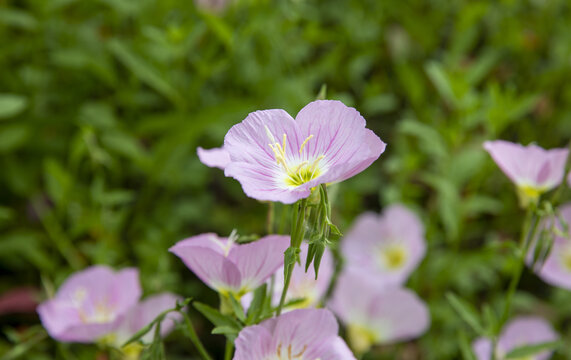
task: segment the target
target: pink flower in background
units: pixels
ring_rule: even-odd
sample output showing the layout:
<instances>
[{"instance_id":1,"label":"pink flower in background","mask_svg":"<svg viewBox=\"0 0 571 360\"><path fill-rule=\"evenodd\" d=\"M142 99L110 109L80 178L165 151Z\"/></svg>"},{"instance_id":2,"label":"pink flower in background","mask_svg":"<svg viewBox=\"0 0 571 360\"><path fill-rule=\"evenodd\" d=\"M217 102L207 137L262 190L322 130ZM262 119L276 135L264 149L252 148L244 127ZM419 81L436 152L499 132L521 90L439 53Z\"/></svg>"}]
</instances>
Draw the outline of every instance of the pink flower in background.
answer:
<instances>
[{"instance_id":1,"label":"pink flower in background","mask_svg":"<svg viewBox=\"0 0 571 360\"><path fill-rule=\"evenodd\" d=\"M55 297L41 304L38 308L38 312L43 325L52 338L64 342L94 342L113 331L127 313L137 302L141 294L141 290L138 277L138 269L129 268L116 272L105 266L92 266L69 277L59 289Z\"/></svg>"},{"instance_id":2,"label":"pink flower in background","mask_svg":"<svg viewBox=\"0 0 571 360\"><path fill-rule=\"evenodd\" d=\"M169 293L162 293L148 297L132 307L121 322L114 331L116 345L120 346L128 340L140 330L152 322L159 314L176 306L177 300L182 301L182 297ZM169 312L161 323L161 336L165 336L172 331L176 323L182 319L182 315L177 312ZM142 343L151 343L154 336L154 328L141 338Z\"/></svg>"},{"instance_id":3,"label":"pink flower in background","mask_svg":"<svg viewBox=\"0 0 571 360\"><path fill-rule=\"evenodd\" d=\"M365 353L373 344L386 344L409 340L420 336L428 329L430 322L430 315L424 302L413 292L404 288L379 285L375 280L360 273L345 270L339 277L331 300L328 305L346 326L349 342L356 353Z\"/></svg>"},{"instance_id":4,"label":"pink flower in background","mask_svg":"<svg viewBox=\"0 0 571 360\"><path fill-rule=\"evenodd\" d=\"M221 238L211 232L182 240L168 250L179 257L191 271L210 287L224 295L231 293L238 298L255 289L266 281L283 263L284 253L290 242L290 236L271 235L247 244L237 244L233 235L228 238Z\"/></svg>"},{"instance_id":5,"label":"pink flower in background","mask_svg":"<svg viewBox=\"0 0 571 360\"><path fill-rule=\"evenodd\" d=\"M36 288L29 286L19 287L8 290L0 295L0 315L16 313L26 313L35 312L38 305L38 298L39 292Z\"/></svg>"},{"instance_id":6,"label":"pink flower in background","mask_svg":"<svg viewBox=\"0 0 571 360\"><path fill-rule=\"evenodd\" d=\"M554 188L560 184L564 176L565 165L569 150L562 148L547 150L533 144L526 146L501 140L496 141L486 141L483 146L488 152L500 168L510 179L517 187L522 206L526 206L531 202L536 202L541 194Z\"/></svg>"},{"instance_id":7,"label":"pink flower in background","mask_svg":"<svg viewBox=\"0 0 571 360\"><path fill-rule=\"evenodd\" d=\"M338 335L338 325L334 316L327 309L299 309L287 313L275 318L267 320L257 325L246 327L240 332L236 341L236 351L233 360L278 360L285 359L300 360L305 359L312 360L316 359L329 360L355 360L354 356L345 343Z\"/></svg>"},{"instance_id":8,"label":"pink flower in background","mask_svg":"<svg viewBox=\"0 0 571 360\"><path fill-rule=\"evenodd\" d=\"M539 268L534 270L538 276L551 285L571 290L571 238L559 236L555 236L554 242L550 252L543 265ZM571 227L571 204L566 204L559 209L561 218ZM534 249L533 246L528 255L527 263L531 263ZM563 229L556 219L556 227L563 233Z\"/></svg>"},{"instance_id":9,"label":"pink flower in background","mask_svg":"<svg viewBox=\"0 0 571 360\"><path fill-rule=\"evenodd\" d=\"M401 205L392 205L385 209L382 215L371 213L365 213L358 217L354 224L342 241L341 245L342 253L346 258L346 266L373 275L379 283L398 284L404 283L416 268L426 253L426 247L424 235L424 228L419 218L411 211Z\"/></svg>"},{"instance_id":10,"label":"pink flower in background","mask_svg":"<svg viewBox=\"0 0 571 360\"><path fill-rule=\"evenodd\" d=\"M308 244L302 242L300 255L301 261L301 266L295 266L292 275L286 298L286 303L295 299L304 299L304 301L288 307L285 307L284 311L299 308L313 307L318 305L325 294L331 281L334 271L334 267L333 256L330 250L326 248L322 258L319 270L319 277L315 280L315 272L313 266L310 266L307 272L305 272L305 264L308 248ZM277 306L283 289L283 266L276 272L272 303ZM253 293L248 293L242 299L242 305L247 309L253 297Z\"/></svg>"},{"instance_id":11,"label":"pink flower in background","mask_svg":"<svg viewBox=\"0 0 571 360\"><path fill-rule=\"evenodd\" d=\"M223 147L210 149L204 149L198 146L197 152L199 159L202 163L210 167L215 167L224 170L230 162L230 157L228 152Z\"/></svg>"},{"instance_id":12,"label":"pink flower in background","mask_svg":"<svg viewBox=\"0 0 571 360\"><path fill-rule=\"evenodd\" d=\"M320 184L336 182L349 178L364 170L376 160L384 150L386 145L370 130L365 127L365 119L353 108L348 107L338 101L319 100L309 103L298 114L295 120L284 110L266 110L250 113L245 120L231 128L225 137L224 148L230 155L231 160L225 169L225 175L237 179L241 184L246 195L259 200L278 201L288 204L309 196L312 188Z\"/></svg>"},{"instance_id":13,"label":"pink flower in background","mask_svg":"<svg viewBox=\"0 0 571 360\"><path fill-rule=\"evenodd\" d=\"M559 338L558 334L554 332L550 324L540 317L530 316L528 317L519 317L514 319L507 324L500 335L497 345L496 352L496 359L503 360L509 352L519 347L555 341ZM479 338L472 345L475 354L478 360L491 360L492 343L490 339L484 338ZM551 356L552 351L544 351L528 358L535 360L548 360Z\"/></svg>"}]
</instances>

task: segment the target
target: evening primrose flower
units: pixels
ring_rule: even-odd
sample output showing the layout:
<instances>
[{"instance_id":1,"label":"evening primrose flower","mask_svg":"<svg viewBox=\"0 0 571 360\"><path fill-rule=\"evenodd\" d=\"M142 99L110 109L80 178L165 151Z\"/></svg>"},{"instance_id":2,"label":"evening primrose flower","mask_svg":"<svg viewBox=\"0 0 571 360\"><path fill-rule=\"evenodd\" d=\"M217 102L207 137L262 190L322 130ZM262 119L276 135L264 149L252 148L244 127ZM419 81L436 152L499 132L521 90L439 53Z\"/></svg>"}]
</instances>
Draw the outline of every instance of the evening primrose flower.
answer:
<instances>
[{"instance_id":1,"label":"evening primrose flower","mask_svg":"<svg viewBox=\"0 0 571 360\"><path fill-rule=\"evenodd\" d=\"M350 345L357 354L366 353L374 344L387 344L409 340L420 336L429 328L430 316L427 308L423 301L413 292L407 289L380 284L364 274L346 269L339 277L331 300L328 305L347 327L347 332Z\"/></svg>"},{"instance_id":2,"label":"evening primrose flower","mask_svg":"<svg viewBox=\"0 0 571 360\"><path fill-rule=\"evenodd\" d=\"M420 220L412 211L401 205L392 205L385 209L382 215L371 213L364 213L356 219L355 223L343 239L341 245L343 254L346 258L347 267L358 269L374 276L378 282L393 284L403 284L416 268L426 253L426 246L424 236L424 228Z\"/></svg>"},{"instance_id":3,"label":"evening primrose flower","mask_svg":"<svg viewBox=\"0 0 571 360\"><path fill-rule=\"evenodd\" d=\"M519 347L538 344L555 341L560 337L545 320L539 317L533 316L523 316L514 319L505 326L499 338L496 349L496 359L503 360L509 352ZM489 338L479 338L472 345L475 354L478 360L491 360L492 342ZM552 351L546 350L524 359L533 360L546 360L551 357Z\"/></svg>"},{"instance_id":4,"label":"evening primrose flower","mask_svg":"<svg viewBox=\"0 0 571 360\"><path fill-rule=\"evenodd\" d=\"M516 185L519 199L522 207L526 207L532 203L537 203L540 195L554 188L560 184L564 177L565 165L569 150L562 148L547 150L533 144L526 146L501 140L496 141L486 141L483 146L488 152L496 163L505 174Z\"/></svg>"},{"instance_id":5,"label":"evening primrose flower","mask_svg":"<svg viewBox=\"0 0 571 360\"><path fill-rule=\"evenodd\" d=\"M354 356L345 343L338 335L338 324L332 313L325 309L298 309L265 321L257 325L249 326L241 330L236 341L236 350L233 360L347 360L355 360Z\"/></svg>"},{"instance_id":6,"label":"evening primrose flower","mask_svg":"<svg viewBox=\"0 0 571 360\"><path fill-rule=\"evenodd\" d=\"M230 162L230 156L224 147L208 149L204 149L201 147L197 147L197 154L201 162L209 167L214 167L219 169L224 170Z\"/></svg>"},{"instance_id":7,"label":"evening primrose flower","mask_svg":"<svg viewBox=\"0 0 571 360\"><path fill-rule=\"evenodd\" d=\"M115 273L112 269L106 266L92 266L69 277L58 290L55 297L41 304L37 309L42 323L52 338L64 342L95 342L112 333L127 313L137 302L141 294L141 290L138 277L138 269L128 268Z\"/></svg>"},{"instance_id":8,"label":"evening primrose flower","mask_svg":"<svg viewBox=\"0 0 571 360\"><path fill-rule=\"evenodd\" d=\"M192 237L179 242L168 250L179 257L185 264L192 271L208 286L225 296L232 295L238 298L255 289L266 281L277 269L283 265L283 255L289 244L290 236L270 235L250 243L244 244L236 244L236 236L232 235L228 238L221 238L211 232Z\"/></svg>"},{"instance_id":9,"label":"evening primrose flower","mask_svg":"<svg viewBox=\"0 0 571 360\"><path fill-rule=\"evenodd\" d=\"M539 277L549 284L566 289L571 290L571 238L568 233L564 233L562 226L556 221L556 227L559 231L554 236L554 241L551 250L542 266L533 268ZM566 204L559 209L561 219L571 226L571 204ZM527 261L529 265L532 261L534 248L531 248Z\"/></svg>"},{"instance_id":10,"label":"evening primrose flower","mask_svg":"<svg viewBox=\"0 0 571 360\"><path fill-rule=\"evenodd\" d=\"M247 196L260 200L277 201L288 204L309 196L313 188L320 184L336 182L349 178L364 170L376 160L385 149L386 144L370 130L365 127L366 120L353 108L348 107L339 101L319 100L310 103L299 112L295 120L286 112L278 109L258 111L249 114L244 121L233 126L225 136L224 149L229 153L231 161L225 168L225 175L238 180Z\"/></svg>"}]
</instances>

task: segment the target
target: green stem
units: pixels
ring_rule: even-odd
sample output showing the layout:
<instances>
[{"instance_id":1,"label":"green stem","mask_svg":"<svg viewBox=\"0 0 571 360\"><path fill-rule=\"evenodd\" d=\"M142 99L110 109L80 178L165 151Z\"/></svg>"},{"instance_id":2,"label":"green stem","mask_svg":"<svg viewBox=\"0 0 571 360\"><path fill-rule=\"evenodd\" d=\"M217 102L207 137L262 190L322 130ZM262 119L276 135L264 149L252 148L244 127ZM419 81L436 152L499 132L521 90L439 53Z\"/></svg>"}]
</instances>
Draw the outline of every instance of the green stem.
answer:
<instances>
[{"instance_id":1,"label":"green stem","mask_svg":"<svg viewBox=\"0 0 571 360\"><path fill-rule=\"evenodd\" d=\"M183 316L188 329L189 337L191 341L194 345L200 354L203 360L213 360L211 356L208 353L197 335L195 331L191 321L187 313L185 312L180 312Z\"/></svg>"},{"instance_id":2,"label":"green stem","mask_svg":"<svg viewBox=\"0 0 571 360\"><path fill-rule=\"evenodd\" d=\"M233 347L233 342L228 339L226 340L225 353L224 359L227 360L231 360L234 346Z\"/></svg>"},{"instance_id":3,"label":"green stem","mask_svg":"<svg viewBox=\"0 0 571 360\"><path fill-rule=\"evenodd\" d=\"M496 360L495 351L497 340L497 336L508 319L510 312L514 295L516 291L525 266L525 260L530 246L533 242L539 221L536 215L534 215L535 210L535 206L528 207L524 223L521 234L519 248L519 260L508 288L503 312L497 327L496 327L493 339L492 354L492 360Z\"/></svg>"},{"instance_id":4,"label":"green stem","mask_svg":"<svg viewBox=\"0 0 571 360\"><path fill-rule=\"evenodd\" d=\"M300 249L301 244L305 235L305 223L307 204L307 199L302 199L294 208L292 219L292 224L290 248L296 249ZM285 264L284 277L284 285L276 313L279 316L283 307L291 279L292 273L295 266L295 261L293 262L289 262Z\"/></svg>"}]
</instances>

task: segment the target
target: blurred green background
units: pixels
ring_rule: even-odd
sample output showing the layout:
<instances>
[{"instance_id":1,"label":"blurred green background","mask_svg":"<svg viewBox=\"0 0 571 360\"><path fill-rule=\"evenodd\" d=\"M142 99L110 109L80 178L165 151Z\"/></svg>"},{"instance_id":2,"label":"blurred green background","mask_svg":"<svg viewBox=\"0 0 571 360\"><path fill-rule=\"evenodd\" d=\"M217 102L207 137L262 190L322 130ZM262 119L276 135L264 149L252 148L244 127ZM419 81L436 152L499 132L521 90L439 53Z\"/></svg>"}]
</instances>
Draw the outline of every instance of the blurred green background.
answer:
<instances>
[{"instance_id":1,"label":"blurred green background","mask_svg":"<svg viewBox=\"0 0 571 360\"><path fill-rule=\"evenodd\" d=\"M219 147L227 130L254 109L283 108L294 115L327 84L327 97L357 108L388 146L381 158L362 174L339 185L335 203L335 221L344 232L362 210L378 211L392 202L404 202L420 214L427 228L428 256L407 284L429 303L433 322L430 331L416 342L376 348L366 359L461 359L459 337L471 342L475 336L450 307L443 294L452 290L478 307L487 302L497 311L516 260L509 246L517 240L522 214L511 184L480 146L484 140L500 138L526 144L533 141L546 148L566 145L571 136L571 6L567 0L492 1L434 0L381 1L377 0L247 0L231 2L225 10L200 9L189 0L2 0L0 8L0 293L25 285L36 287L42 299L74 271L99 262L116 267L138 266L146 295L167 290L216 305L216 294L200 283L167 249L182 238L210 230L227 236L234 227L242 234L264 234L266 205L245 197L237 181L224 177L220 170L207 168L197 160L196 147ZM0 315L0 355L18 343L33 344L21 359L52 359L70 355L78 359L95 359L96 346L84 345L61 346L38 336L38 317L34 313ZM515 313L543 315L571 343L571 293L546 285L526 269L515 303ZM167 339L168 359L198 358L189 341L178 332ZM192 313L199 334L218 358L222 352L223 336L209 334L211 327L200 315ZM561 349L553 359L571 359L571 350Z\"/></svg>"}]
</instances>

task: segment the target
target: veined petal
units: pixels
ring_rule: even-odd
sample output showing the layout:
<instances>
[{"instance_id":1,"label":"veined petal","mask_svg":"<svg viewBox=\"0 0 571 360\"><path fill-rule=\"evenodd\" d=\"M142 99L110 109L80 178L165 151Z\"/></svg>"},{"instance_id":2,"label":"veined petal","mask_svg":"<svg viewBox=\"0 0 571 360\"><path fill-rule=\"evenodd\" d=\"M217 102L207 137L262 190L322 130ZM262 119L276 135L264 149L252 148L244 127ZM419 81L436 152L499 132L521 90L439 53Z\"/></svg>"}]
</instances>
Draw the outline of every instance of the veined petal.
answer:
<instances>
[{"instance_id":1,"label":"veined petal","mask_svg":"<svg viewBox=\"0 0 571 360\"><path fill-rule=\"evenodd\" d=\"M219 292L231 291L239 291L241 286L242 278L239 270L236 265L222 254L217 252L213 249L199 246L193 246L190 241L186 240L178 243L168 250L180 258L190 270L206 284L210 287Z\"/></svg>"},{"instance_id":2,"label":"veined petal","mask_svg":"<svg viewBox=\"0 0 571 360\"><path fill-rule=\"evenodd\" d=\"M268 329L259 325L255 325L253 326L248 326L241 330L235 343L236 351L233 360L266 360L271 353L272 335Z\"/></svg>"},{"instance_id":3,"label":"veined petal","mask_svg":"<svg viewBox=\"0 0 571 360\"><path fill-rule=\"evenodd\" d=\"M310 359L317 359L340 360L355 360L355 357L343 339L339 336L335 336L335 337L328 341L321 344L321 346L317 346L311 349L307 353L307 357Z\"/></svg>"},{"instance_id":4,"label":"veined petal","mask_svg":"<svg viewBox=\"0 0 571 360\"><path fill-rule=\"evenodd\" d=\"M338 325L336 320L332 313L325 309L299 309L284 314L277 318L277 322L271 324L275 326L273 330L273 344L272 348L277 348L281 343L284 353L291 344L292 350L292 354L297 354L304 351L309 352L311 348L337 336L338 330Z\"/></svg>"},{"instance_id":5,"label":"veined petal","mask_svg":"<svg viewBox=\"0 0 571 360\"><path fill-rule=\"evenodd\" d=\"M568 155L568 149L556 149L546 150L538 146L531 144L526 147L518 144L500 140L495 141L485 141L484 146L496 163L509 178L517 185L523 187L530 187L536 190L546 191L551 189L560 184L563 178L564 174L565 163Z\"/></svg>"},{"instance_id":6,"label":"veined petal","mask_svg":"<svg viewBox=\"0 0 571 360\"><path fill-rule=\"evenodd\" d=\"M250 243L233 247L227 258L234 263L240 272L242 280L242 287L247 291L253 290L262 284L279 268L283 266L284 254L290 243L290 236L270 235Z\"/></svg>"},{"instance_id":7,"label":"veined petal","mask_svg":"<svg viewBox=\"0 0 571 360\"><path fill-rule=\"evenodd\" d=\"M301 186L297 188L285 188L279 180L282 176L282 172L276 167L265 167L250 163L240 162L232 162L225 168L225 175L235 178L241 183L244 193L249 197L262 201L278 201L287 204L293 203L300 199L308 197L311 192L310 187L306 186Z\"/></svg>"},{"instance_id":8,"label":"veined petal","mask_svg":"<svg viewBox=\"0 0 571 360\"><path fill-rule=\"evenodd\" d=\"M224 147L230 155L231 162L240 162L253 163L265 167L276 167L276 162L275 155L270 145L276 143L282 144L284 133L286 136L286 145L285 152L288 157L292 157L299 148L301 144L299 130L293 118L286 111L279 109L256 111L248 115L245 120L240 123L233 126L226 135L224 141Z\"/></svg>"},{"instance_id":9,"label":"veined petal","mask_svg":"<svg viewBox=\"0 0 571 360\"><path fill-rule=\"evenodd\" d=\"M197 154L201 162L206 165L210 167L215 167L224 170L231 160L229 154L224 147L209 149L204 149L201 147L197 147Z\"/></svg>"},{"instance_id":10,"label":"veined petal","mask_svg":"<svg viewBox=\"0 0 571 360\"><path fill-rule=\"evenodd\" d=\"M327 100L319 100L306 105L298 114L296 118L304 138L314 136L304 147L309 159L323 156L322 164L328 170L319 178L319 183L328 183L344 180L362 171L369 166L378 158L385 149L386 145L381 139L370 130L365 128L366 121L357 110L346 106L339 101Z\"/></svg>"}]
</instances>

